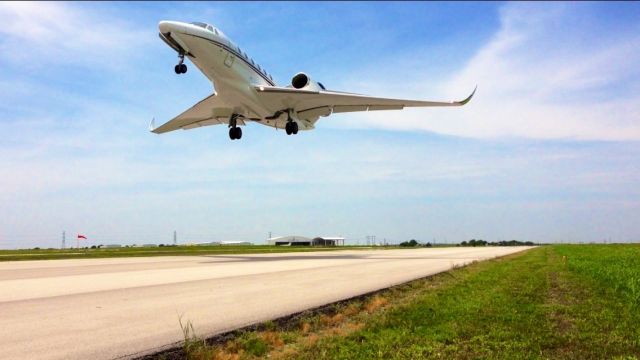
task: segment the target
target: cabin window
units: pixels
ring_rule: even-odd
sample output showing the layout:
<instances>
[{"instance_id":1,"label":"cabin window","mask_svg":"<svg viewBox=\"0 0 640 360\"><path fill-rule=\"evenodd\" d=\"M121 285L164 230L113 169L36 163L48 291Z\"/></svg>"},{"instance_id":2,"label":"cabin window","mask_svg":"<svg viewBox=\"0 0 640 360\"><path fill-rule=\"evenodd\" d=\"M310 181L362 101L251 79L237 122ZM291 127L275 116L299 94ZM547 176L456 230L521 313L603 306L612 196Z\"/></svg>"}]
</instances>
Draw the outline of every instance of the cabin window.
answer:
<instances>
[{"instance_id":1,"label":"cabin window","mask_svg":"<svg viewBox=\"0 0 640 360\"><path fill-rule=\"evenodd\" d=\"M207 25L206 29L207 27L207 31L208 30L212 32L213 32L213 27L211 25Z\"/></svg>"},{"instance_id":2,"label":"cabin window","mask_svg":"<svg viewBox=\"0 0 640 360\"><path fill-rule=\"evenodd\" d=\"M326 90L323 84L319 82L318 83L319 87L324 90Z\"/></svg>"}]
</instances>

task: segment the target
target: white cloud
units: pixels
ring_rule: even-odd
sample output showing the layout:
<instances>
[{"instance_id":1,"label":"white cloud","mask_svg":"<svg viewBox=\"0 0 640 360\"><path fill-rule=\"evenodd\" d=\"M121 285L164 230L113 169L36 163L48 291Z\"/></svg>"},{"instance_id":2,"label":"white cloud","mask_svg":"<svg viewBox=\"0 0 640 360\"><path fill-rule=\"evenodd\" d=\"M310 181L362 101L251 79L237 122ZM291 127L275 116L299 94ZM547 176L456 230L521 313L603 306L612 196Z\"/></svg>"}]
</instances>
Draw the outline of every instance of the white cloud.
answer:
<instances>
[{"instance_id":1,"label":"white cloud","mask_svg":"<svg viewBox=\"0 0 640 360\"><path fill-rule=\"evenodd\" d=\"M479 87L476 96L470 104L462 108L424 109L350 115L345 122L348 126L405 130L418 129L453 135L478 138L513 137L559 139L640 140L640 71L637 66L640 61L640 32L633 28L625 32L601 33L592 23L588 7L582 7L552 4L515 4L506 4L500 13L500 29L473 57L458 75L435 85L426 78L418 76L415 82L406 86L412 92L401 94L414 98L434 93L434 88L452 99L463 97L476 83Z\"/></svg>"},{"instance_id":2,"label":"white cloud","mask_svg":"<svg viewBox=\"0 0 640 360\"><path fill-rule=\"evenodd\" d=\"M0 49L4 55L3 61L11 62L34 68L51 65L53 63L73 65L84 64L88 66L123 66L132 59L126 57L134 56L137 48L144 44L157 39L152 36L155 29L143 30L133 27L131 23L113 16L106 16L98 10L90 11L85 8L59 2L1 2L0 7L0 37Z\"/></svg>"}]
</instances>

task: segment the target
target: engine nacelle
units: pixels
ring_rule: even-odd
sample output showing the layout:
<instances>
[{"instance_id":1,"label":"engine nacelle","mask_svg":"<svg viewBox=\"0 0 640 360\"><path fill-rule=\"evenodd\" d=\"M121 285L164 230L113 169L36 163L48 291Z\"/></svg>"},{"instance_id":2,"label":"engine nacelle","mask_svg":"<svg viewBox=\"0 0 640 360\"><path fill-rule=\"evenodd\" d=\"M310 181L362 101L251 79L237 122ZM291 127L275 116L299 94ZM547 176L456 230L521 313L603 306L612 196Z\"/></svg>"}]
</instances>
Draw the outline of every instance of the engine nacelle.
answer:
<instances>
[{"instance_id":1,"label":"engine nacelle","mask_svg":"<svg viewBox=\"0 0 640 360\"><path fill-rule=\"evenodd\" d=\"M311 79L307 74L301 72L293 76L291 83L291 86L296 89L301 89L315 91L325 90L325 88L322 84Z\"/></svg>"}]
</instances>

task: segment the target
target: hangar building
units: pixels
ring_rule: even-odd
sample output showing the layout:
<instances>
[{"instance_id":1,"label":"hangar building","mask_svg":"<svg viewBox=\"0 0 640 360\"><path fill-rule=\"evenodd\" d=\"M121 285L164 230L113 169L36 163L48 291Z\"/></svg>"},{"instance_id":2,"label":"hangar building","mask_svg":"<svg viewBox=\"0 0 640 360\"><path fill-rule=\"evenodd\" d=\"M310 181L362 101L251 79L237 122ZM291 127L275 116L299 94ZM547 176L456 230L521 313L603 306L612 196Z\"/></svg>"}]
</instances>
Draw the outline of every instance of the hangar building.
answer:
<instances>
[{"instance_id":1,"label":"hangar building","mask_svg":"<svg viewBox=\"0 0 640 360\"><path fill-rule=\"evenodd\" d=\"M286 246L337 246L344 245L344 237L317 237L312 239L307 237L301 236L283 236L279 237L275 237L267 239L267 245Z\"/></svg>"}]
</instances>

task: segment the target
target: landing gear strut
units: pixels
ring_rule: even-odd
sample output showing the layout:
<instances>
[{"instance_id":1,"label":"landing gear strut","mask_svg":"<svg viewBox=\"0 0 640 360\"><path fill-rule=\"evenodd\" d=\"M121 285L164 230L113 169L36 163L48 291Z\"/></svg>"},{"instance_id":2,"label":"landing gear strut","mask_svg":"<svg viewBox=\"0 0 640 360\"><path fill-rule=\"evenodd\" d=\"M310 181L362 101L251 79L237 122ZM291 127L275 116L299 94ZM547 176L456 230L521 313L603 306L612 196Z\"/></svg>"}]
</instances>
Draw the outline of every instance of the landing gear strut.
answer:
<instances>
[{"instance_id":1,"label":"landing gear strut","mask_svg":"<svg viewBox=\"0 0 640 360\"><path fill-rule=\"evenodd\" d=\"M184 53L179 53L179 62L174 68L176 74L183 74L187 72L187 67L185 63L184 65Z\"/></svg>"},{"instance_id":2,"label":"landing gear strut","mask_svg":"<svg viewBox=\"0 0 640 360\"><path fill-rule=\"evenodd\" d=\"M232 114L230 119L229 120L229 136L231 140L237 140L241 139L242 135L242 129L239 127L237 127L237 120L238 114Z\"/></svg>"}]
</instances>

